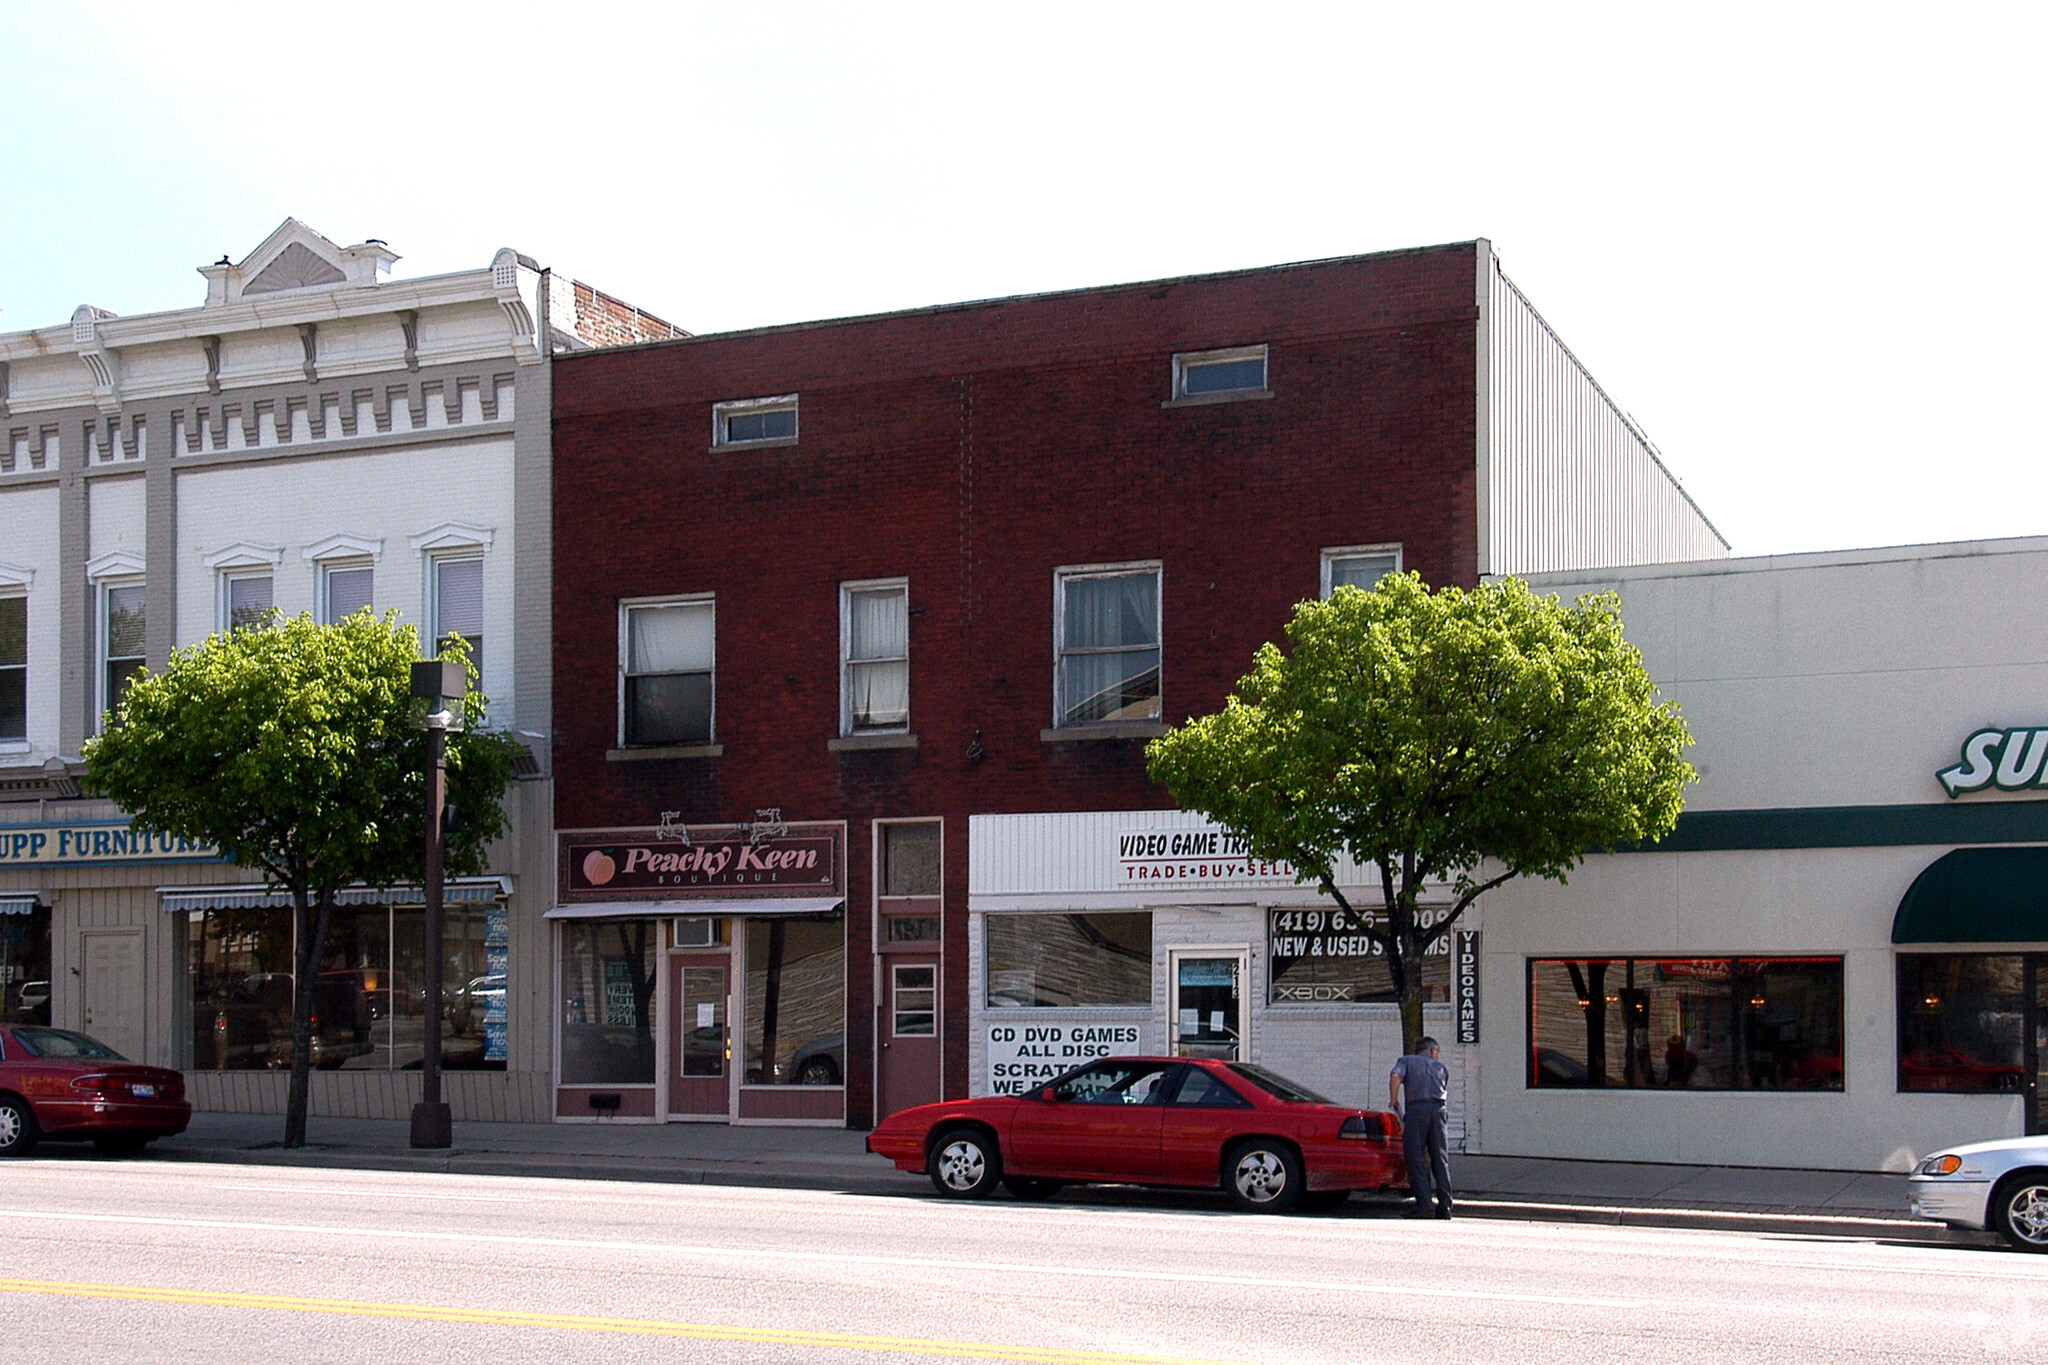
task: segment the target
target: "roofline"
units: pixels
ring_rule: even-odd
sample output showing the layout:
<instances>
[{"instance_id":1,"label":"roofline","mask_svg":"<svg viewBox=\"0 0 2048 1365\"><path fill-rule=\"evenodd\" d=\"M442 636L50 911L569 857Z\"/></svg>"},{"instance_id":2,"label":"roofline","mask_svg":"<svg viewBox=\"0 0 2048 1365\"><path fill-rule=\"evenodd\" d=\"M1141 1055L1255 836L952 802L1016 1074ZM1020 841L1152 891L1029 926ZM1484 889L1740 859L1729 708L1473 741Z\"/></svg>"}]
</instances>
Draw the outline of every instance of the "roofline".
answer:
<instances>
[{"instance_id":1,"label":"roofline","mask_svg":"<svg viewBox=\"0 0 2048 1365\"><path fill-rule=\"evenodd\" d=\"M1535 590L1554 589L1575 584L1595 585L1626 581L1696 577L1804 569L1822 569L1886 563L1921 562L1940 559L1969 559L2028 554L2048 554L2048 535L1961 541L1947 541L1670 562L1580 570L1565 570L1519 576Z\"/></svg>"}]
</instances>

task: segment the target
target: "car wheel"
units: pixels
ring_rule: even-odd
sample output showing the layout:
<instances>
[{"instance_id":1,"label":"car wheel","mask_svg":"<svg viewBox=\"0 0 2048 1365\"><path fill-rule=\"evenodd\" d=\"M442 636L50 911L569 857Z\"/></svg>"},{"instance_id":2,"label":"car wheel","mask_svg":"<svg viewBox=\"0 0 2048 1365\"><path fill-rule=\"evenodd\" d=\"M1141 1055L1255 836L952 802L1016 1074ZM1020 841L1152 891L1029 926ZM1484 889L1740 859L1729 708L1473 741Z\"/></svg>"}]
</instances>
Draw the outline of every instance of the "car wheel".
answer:
<instances>
[{"instance_id":1,"label":"car wheel","mask_svg":"<svg viewBox=\"0 0 2048 1365\"><path fill-rule=\"evenodd\" d=\"M1313 1213L1323 1213L1332 1211L1342 1206L1349 1198L1351 1192L1347 1190L1334 1190L1332 1191L1311 1191L1302 1193L1296 1203L1296 1208L1302 1212Z\"/></svg>"},{"instance_id":2,"label":"car wheel","mask_svg":"<svg viewBox=\"0 0 2048 1365\"><path fill-rule=\"evenodd\" d=\"M2018 1249L2038 1253L2048 1252L2048 1174L2034 1172L2008 1181L1993 1195L1992 1208L1996 1227L2008 1243Z\"/></svg>"},{"instance_id":3,"label":"car wheel","mask_svg":"<svg viewBox=\"0 0 2048 1365\"><path fill-rule=\"evenodd\" d=\"M809 1086L834 1086L840 1084L840 1075L837 1067L828 1056L814 1056L806 1061L796 1077L794 1084Z\"/></svg>"},{"instance_id":4,"label":"car wheel","mask_svg":"<svg viewBox=\"0 0 2048 1365\"><path fill-rule=\"evenodd\" d=\"M1303 1178L1300 1162L1290 1148L1271 1140L1257 1139L1231 1150L1224 1163L1226 1192L1240 1209L1258 1212L1280 1212L1295 1204L1302 1194Z\"/></svg>"},{"instance_id":5,"label":"car wheel","mask_svg":"<svg viewBox=\"0 0 2048 1365\"><path fill-rule=\"evenodd\" d=\"M0 1157L26 1156L34 1150L39 1137L39 1131L31 1110L25 1101L11 1096L0 1097Z\"/></svg>"},{"instance_id":6,"label":"car wheel","mask_svg":"<svg viewBox=\"0 0 2048 1365\"><path fill-rule=\"evenodd\" d=\"M145 1135L126 1134L98 1135L93 1140L93 1146L101 1156L111 1158L127 1158L140 1156L153 1138Z\"/></svg>"},{"instance_id":7,"label":"car wheel","mask_svg":"<svg viewBox=\"0 0 2048 1365\"><path fill-rule=\"evenodd\" d=\"M1002 1178L1002 1162L996 1143L982 1129L956 1128L943 1133L932 1147L927 1171L935 1188L942 1196L961 1199L980 1199L990 1196Z\"/></svg>"},{"instance_id":8,"label":"car wheel","mask_svg":"<svg viewBox=\"0 0 2048 1365\"><path fill-rule=\"evenodd\" d=\"M1027 1202L1041 1202L1051 1198L1064 1187L1064 1182L1050 1179L1010 1176L1002 1180L1003 1186L1014 1199Z\"/></svg>"}]
</instances>

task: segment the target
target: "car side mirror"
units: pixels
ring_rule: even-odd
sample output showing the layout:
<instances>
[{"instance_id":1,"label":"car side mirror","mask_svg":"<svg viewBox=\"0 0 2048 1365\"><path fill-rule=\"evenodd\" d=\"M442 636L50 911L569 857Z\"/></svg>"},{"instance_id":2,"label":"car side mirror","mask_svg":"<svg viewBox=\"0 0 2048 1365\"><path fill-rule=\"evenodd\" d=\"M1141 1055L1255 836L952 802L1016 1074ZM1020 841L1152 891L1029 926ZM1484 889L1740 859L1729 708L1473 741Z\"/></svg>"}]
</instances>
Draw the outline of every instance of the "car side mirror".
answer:
<instances>
[{"instance_id":1,"label":"car side mirror","mask_svg":"<svg viewBox=\"0 0 2048 1365\"><path fill-rule=\"evenodd\" d=\"M1056 1093L1053 1087L1046 1087L1038 1092L1038 1098L1048 1102L1056 1102Z\"/></svg>"}]
</instances>

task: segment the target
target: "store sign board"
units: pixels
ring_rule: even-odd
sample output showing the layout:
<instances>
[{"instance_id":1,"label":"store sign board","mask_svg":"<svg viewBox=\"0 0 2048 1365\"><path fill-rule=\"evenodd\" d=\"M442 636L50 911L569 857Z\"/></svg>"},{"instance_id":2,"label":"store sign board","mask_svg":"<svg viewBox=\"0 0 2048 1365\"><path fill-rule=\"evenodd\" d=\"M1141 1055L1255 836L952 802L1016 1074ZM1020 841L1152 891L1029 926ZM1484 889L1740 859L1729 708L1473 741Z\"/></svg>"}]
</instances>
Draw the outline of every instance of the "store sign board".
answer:
<instances>
[{"instance_id":1,"label":"store sign board","mask_svg":"<svg viewBox=\"0 0 2048 1365\"><path fill-rule=\"evenodd\" d=\"M86 866L178 862L220 861L221 854L216 846L133 829L127 821L84 822L18 825L0 825L0 868L47 866Z\"/></svg>"},{"instance_id":2,"label":"store sign board","mask_svg":"<svg viewBox=\"0 0 2048 1365\"><path fill-rule=\"evenodd\" d=\"M1936 774L1951 799L1993 786L2004 792L2048 786L2048 738L2048 728L1979 729L1963 743L1959 763Z\"/></svg>"},{"instance_id":3,"label":"store sign board","mask_svg":"<svg viewBox=\"0 0 2048 1365\"><path fill-rule=\"evenodd\" d=\"M645 891L666 893L719 890L830 890L838 885L837 840L827 833L755 841L747 837L700 838L689 840L640 837L568 841L565 856L569 893L615 895L622 892Z\"/></svg>"},{"instance_id":4,"label":"store sign board","mask_svg":"<svg viewBox=\"0 0 2048 1365\"><path fill-rule=\"evenodd\" d=\"M1125 830L1114 833L1119 885L1183 884L1234 884L1257 883L1292 885L1296 880L1295 870L1288 862L1257 860L1248 856L1241 838L1214 824L1202 826L1147 830Z\"/></svg>"},{"instance_id":5,"label":"store sign board","mask_svg":"<svg viewBox=\"0 0 2048 1365\"><path fill-rule=\"evenodd\" d=\"M1455 945L1453 964L1454 1012L1457 1044L1465 1046L1476 1045L1479 1041L1478 1003L1479 985L1479 932L1475 930L1454 931Z\"/></svg>"},{"instance_id":6,"label":"store sign board","mask_svg":"<svg viewBox=\"0 0 2048 1365\"><path fill-rule=\"evenodd\" d=\"M1140 1052L1139 1026L1085 1022L992 1023L988 1027L988 1094L1019 1095L1095 1058Z\"/></svg>"}]
</instances>

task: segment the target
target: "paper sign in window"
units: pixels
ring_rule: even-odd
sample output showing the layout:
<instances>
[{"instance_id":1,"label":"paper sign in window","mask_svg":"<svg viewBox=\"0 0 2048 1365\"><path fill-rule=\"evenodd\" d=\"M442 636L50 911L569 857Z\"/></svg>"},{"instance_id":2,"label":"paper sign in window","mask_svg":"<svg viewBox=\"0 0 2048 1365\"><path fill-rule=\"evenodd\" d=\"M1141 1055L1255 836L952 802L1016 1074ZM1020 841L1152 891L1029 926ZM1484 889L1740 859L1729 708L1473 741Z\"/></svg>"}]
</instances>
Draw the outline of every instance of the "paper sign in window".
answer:
<instances>
[{"instance_id":1,"label":"paper sign in window","mask_svg":"<svg viewBox=\"0 0 2048 1365\"><path fill-rule=\"evenodd\" d=\"M701 1002L696 1005L696 1027L700 1029L708 1029L715 1026L715 1003Z\"/></svg>"}]
</instances>

